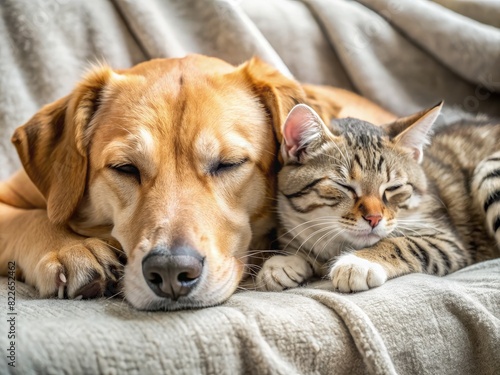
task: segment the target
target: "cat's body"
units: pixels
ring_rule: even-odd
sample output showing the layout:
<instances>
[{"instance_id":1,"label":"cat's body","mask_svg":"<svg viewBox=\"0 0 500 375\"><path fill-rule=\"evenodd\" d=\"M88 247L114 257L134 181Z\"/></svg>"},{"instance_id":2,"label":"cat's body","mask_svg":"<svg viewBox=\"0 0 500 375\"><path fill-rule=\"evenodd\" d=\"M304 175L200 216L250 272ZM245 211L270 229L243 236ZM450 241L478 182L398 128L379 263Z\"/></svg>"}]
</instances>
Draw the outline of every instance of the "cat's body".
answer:
<instances>
[{"instance_id":1,"label":"cat's body","mask_svg":"<svg viewBox=\"0 0 500 375\"><path fill-rule=\"evenodd\" d=\"M434 135L422 158L422 150L433 122L439 113L440 106L382 128L356 119L337 120L331 133L315 114L302 105L287 121L284 131L286 142L283 149L285 164L279 176L278 209L281 227L280 239L283 255L273 257L265 263L257 278L258 286L266 290L279 290L299 285L313 276L329 276L336 288L343 292L364 290L383 284L387 279L414 272L444 275L476 262L500 256L500 125L492 123L456 124L442 129Z\"/></svg>"}]
</instances>

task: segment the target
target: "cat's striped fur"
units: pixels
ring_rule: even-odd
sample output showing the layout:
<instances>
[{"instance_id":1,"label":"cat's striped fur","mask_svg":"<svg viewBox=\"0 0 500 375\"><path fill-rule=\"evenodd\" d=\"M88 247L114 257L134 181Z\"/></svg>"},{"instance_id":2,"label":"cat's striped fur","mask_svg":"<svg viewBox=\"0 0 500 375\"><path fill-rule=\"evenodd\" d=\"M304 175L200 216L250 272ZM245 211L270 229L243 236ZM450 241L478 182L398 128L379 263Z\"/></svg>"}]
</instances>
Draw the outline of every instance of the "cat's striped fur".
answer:
<instances>
[{"instance_id":1,"label":"cat's striped fur","mask_svg":"<svg viewBox=\"0 0 500 375\"><path fill-rule=\"evenodd\" d=\"M454 124L439 130L433 137L423 156L422 150L428 141L431 127L439 113L441 105L381 128L356 119L335 120L329 131L311 108L299 104L290 114L285 125L282 152L285 164L279 176L279 209L283 255L274 256L265 263L257 278L258 287L267 290L279 290L299 285L314 275L329 276L339 291L358 291L381 285L389 278L416 272L445 275L476 262L499 256L500 232L500 124L492 122Z\"/></svg>"}]
</instances>

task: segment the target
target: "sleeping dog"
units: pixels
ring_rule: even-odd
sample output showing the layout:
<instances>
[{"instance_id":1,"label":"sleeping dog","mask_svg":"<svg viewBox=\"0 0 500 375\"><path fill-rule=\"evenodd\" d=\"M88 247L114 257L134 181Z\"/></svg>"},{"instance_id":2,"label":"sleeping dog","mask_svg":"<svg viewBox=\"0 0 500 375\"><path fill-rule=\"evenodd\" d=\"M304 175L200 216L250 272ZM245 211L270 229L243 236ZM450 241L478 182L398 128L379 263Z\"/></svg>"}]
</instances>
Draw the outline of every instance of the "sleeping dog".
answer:
<instances>
[{"instance_id":1,"label":"sleeping dog","mask_svg":"<svg viewBox=\"0 0 500 375\"><path fill-rule=\"evenodd\" d=\"M0 274L6 274L8 261L15 260L24 281L36 287L41 297L91 298L101 296L119 282L126 299L137 309L175 309L215 305L229 298L245 275L253 253L261 249L268 249L275 222L274 209L275 179L279 163L277 151L281 136L281 126L289 110L297 103L306 103L316 110L327 124L333 118L352 115L376 123L391 121L394 116L368 101L345 90L301 84L284 76L256 58L236 67L215 58L193 55L179 59L159 59L145 62L127 70L115 71L106 66L95 67L69 95L45 106L24 125L17 129L12 139L24 168L0 186ZM119 253L126 255L127 262L124 268L118 260Z\"/></svg>"}]
</instances>

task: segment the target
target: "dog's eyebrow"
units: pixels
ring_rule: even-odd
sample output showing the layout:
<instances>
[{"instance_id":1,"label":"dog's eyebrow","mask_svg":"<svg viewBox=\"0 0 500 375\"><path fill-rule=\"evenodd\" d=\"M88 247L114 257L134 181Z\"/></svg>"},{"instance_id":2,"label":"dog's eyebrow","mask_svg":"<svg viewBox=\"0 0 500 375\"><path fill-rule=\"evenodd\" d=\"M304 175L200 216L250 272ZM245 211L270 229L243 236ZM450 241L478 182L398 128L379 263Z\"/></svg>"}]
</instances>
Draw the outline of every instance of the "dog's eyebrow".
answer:
<instances>
[{"instance_id":1,"label":"dog's eyebrow","mask_svg":"<svg viewBox=\"0 0 500 375\"><path fill-rule=\"evenodd\" d=\"M107 148L113 148L118 147L122 149L127 148L136 153L140 153L146 155L152 155L154 152L154 139L151 133L144 128L139 127L136 132L133 133L131 132L122 140L111 142Z\"/></svg>"},{"instance_id":2,"label":"dog's eyebrow","mask_svg":"<svg viewBox=\"0 0 500 375\"><path fill-rule=\"evenodd\" d=\"M207 133L201 133L196 141L195 146L200 159L203 162L209 163L222 158L241 157L244 153L246 157L253 157L251 143L246 139L236 134L229 134L219 138L213 134Z\"/></svg>"},{"instance_id":3,"label":"dog's eyebrow","mask_svg":"<svg viewBox=\"0 0 500 375\"><path fill-rule=\"evenodd\" d=\"M150 132L143 128L139 128L136 133L130 133L123 139L110 142L106 147L106 152L111 155L119 157L123 157L127 158L137 154L145 155L146 158L154 154L155 145L153 136Z\"/></svg>"},{"instance_id":4,"label":"dog's eyebrow","mask_svg":"<svg viewBox=\"0 0 500 375\"><path fill-rule=\"evenodd\" d=\"M213 135L207 132L200 132L194 144L195 149L199 156L202 162L208 162L211 160L215 159L219 156L220 152L220 143L217 138Z\"/></svg>"},{"instance_id":5,"label":"dog's eyebrow","mask_svg":"<svg viewBox=\"0 0 500 375\"><path fill-rule=\"evenodd\" d=\"M137 134L131 134L126 138L135 142L135 146L137 147L138 151L144 154L154 154L154 147L155 143L152 134L144 128L140 127Z\"/></svg>"},{"instance_id":6,"label":"dog's eyebrow","mask_svg":"<svg viewBox=\"0 0 500 375\"><path fill-rule=\"evenodd\" d=\"M232 137L230 142L222 146L220 153L227 156L235 155L235 156L243 154L252 154L252 144L243 138L239 137Z\"/></svg>"}]
</instances>

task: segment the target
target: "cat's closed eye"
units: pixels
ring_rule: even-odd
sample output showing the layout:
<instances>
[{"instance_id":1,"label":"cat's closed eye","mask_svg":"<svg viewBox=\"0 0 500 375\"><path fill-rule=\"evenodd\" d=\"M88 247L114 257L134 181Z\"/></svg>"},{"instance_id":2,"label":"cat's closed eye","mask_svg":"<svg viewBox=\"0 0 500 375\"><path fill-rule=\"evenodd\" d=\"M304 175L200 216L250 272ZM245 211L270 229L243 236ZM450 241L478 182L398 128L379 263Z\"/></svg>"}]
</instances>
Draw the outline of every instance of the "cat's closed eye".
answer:
<instances>
[{"instance_id":1,"label":"cat's closed eye","mask_svg":"<svg viewBox=\"0 0 500 375\"><path fill-rule=\"evenodd\" d=\"M338 200L342 199L343 191L338 189L336 184L332 184L327 178L320 183L315 186L313 190L316 191L317 195L322 198L324 199L331 200Z\"/></svg>"},{"instance_id":2,"label":"cat's closed eye","mask_svg":"<svg viewBox=\"0 0 500 375\"><path fill-rule=\"evenodd\" d=\"M384 201L390 204L394 205L398 205L404 202L410 198L413 192L413 187L409 184L395 184L397 185L390 186L386 188L383 194Z\"/></svg>"},{"instance_id":3,"label":"cat's closed eye","mask_svg":"<svg viewBox=\"0 0 500 375\"><path fill-rule=\"evenodd\" d=\"M350 185L346 183L341 183L336 181L335 184L336 188L345 194L355 199L358 195L354 186Z\"/></svg>"},{"instance_id":4,"label":"cat's closed eye","mask_svg":"<svg viewBox=\"0 0 500 375\"><path fill-rule=\"evenodd\" d=\"M387 192L391 192L395 191L399 189L404 186L401 184L397 184L399 185L390 186L392 187L388 187L384 190Z\"/></svg>"}]
</instances>

